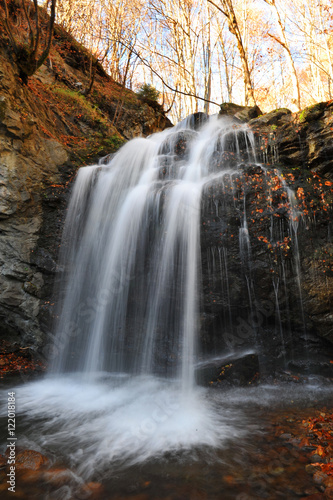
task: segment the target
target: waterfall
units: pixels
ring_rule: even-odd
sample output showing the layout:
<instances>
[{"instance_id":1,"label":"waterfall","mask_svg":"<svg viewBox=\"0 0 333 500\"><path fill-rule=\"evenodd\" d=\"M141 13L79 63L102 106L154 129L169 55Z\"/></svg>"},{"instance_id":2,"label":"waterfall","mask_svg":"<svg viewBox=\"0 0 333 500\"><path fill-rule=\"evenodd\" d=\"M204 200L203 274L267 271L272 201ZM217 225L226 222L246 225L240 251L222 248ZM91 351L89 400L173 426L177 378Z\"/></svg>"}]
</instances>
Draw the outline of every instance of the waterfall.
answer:
<instances>
[{"instance_id":1,"label":"waterfall","mask_svg":"<svg viewBox=\"0 0 333 500\"><path fill-rule=\"evenodd\" d=\"M54 346L50 356L50 367L48 377L15 389L21 415L19 443L21 447L51 453L75 472L75 480L65 496L61 486L57 498L73 498L72 493L80 490L83 481L109 481L117 470L152 460L163 460L167 457L195 460L199 456L210 459L233 440L236 450L247 429L243 402L235 408L230 394L201 387L198 383L204 371L212 381L210 363L219 370L227 363L230 368L240 352L250 356L257 353L263 373L274 374L274 361L280 354L280 367L293 351L291 328L293 317L303 317L303 310L299 307L301 283L297 236L298 213L295 198L280 173L259 164L256 157L253 134L248 127L229 118L201 116L188 118L175 127L147 138L134 139L121 148L113 157L80 169L73 188L65 225L58 268L59 300ZM203 349L203 337L209 342L217 338L218 347ZM267 346L275 356L267 356Z\"/></svg>"},{"instance_id":2,"label":"waterfall","mask_svg":"<svg viewBox=\"0 0 333 500\"><path fill-rule=\"evenodd\" d=\"M229 120L212 117L197 130L194 120L187 119L172 129L145 139L136 139L129 142L106 164L81 168L76 179L65 225L60 263L64 276L65 288L57 331L57 346L59 353L52 362L51 371L55 373L80 372L86 377L102 371L137 374L154 374L169 378L180 379L184 391L189 391L193 386L200 299L200 213L202 188L208 182L242 162L255 161L253 134L243 125L235 125ZM242 248L247 246L246 234L247 228L244 220L241 241Z\"/></svg>"}]
</instances>

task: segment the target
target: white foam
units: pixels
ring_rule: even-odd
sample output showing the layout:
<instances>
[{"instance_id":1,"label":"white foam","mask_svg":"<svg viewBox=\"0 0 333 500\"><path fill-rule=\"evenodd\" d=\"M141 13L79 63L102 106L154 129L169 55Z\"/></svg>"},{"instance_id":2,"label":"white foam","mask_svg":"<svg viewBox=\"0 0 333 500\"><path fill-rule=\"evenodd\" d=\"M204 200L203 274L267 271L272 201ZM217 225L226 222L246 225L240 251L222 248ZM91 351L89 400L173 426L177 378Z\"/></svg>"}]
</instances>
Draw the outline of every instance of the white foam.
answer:
<instances>
[{"instance_id":1,"label":"white foam","mask_svg":"<svg viewBox=\"0 0 333 500\"><path fill-rule=\"evenodd\" d=\"M98 374L92 381L80 380L80 373L27 384L16 390L19 414L23 419L24 426L28 429L26 436L20 437L20 444L24 446L24 438L29 445L46 453L53 453L58 456L69 457L70 461L69 466L86 479L93 477L95 473L108 467L129 465L142 462L152 458L161 458L164 454L206 448L212 449L224 446L231 438L244 433L234 423L227 410L222 413L217 408L217 403L207 389L197 388L185 398L179 382L169 382L151 377L111 377L105 374Z\"/></svg>"}]
</instances>

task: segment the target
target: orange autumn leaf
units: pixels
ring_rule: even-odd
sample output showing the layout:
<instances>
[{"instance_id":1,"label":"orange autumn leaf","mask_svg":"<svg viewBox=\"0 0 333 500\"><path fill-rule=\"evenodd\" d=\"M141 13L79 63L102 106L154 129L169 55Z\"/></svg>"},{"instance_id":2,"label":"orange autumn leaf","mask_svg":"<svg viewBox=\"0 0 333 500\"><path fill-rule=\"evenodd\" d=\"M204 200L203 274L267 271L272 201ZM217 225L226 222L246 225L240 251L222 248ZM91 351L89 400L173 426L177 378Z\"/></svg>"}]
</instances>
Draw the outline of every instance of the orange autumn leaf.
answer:
<instances>
[{"instance_id":1,"label":"orange autumn leaf","mask_svg":"<svg viewBox=\"0 0 333 500\"><path fill-rule=\"evenodd\" d=\"M307 446L311 445L310 444L309 439L307 438L303 438L299 444L300 449L301 448Z\"/></svg>"},{"instance_id":2,"label":"orange autumn leaf","mask_svg":"<svg viewBox=\"0 0 333 500\"><path fill-rule=\"evenodd\" d=\"M331 463L323 464L325 463L313 463L313 466L320 467L322 471L323 472L327 475L329 476L333 476L333 464Z\"/></svg>"},{"instance_id":3,"label":"orange autumn leaf","mask_svg":"<svg viewBox=\"0 0 333 500\"><path fill-rule=\"evenodd\" d=\"M325 450L322 446L318 446L312 453L314 455L324 456L325 454Z\"/></svg>"},{"instance_id":4,"label":"orange autumn leaf","mask_svg":"<svg viewBox=\"0 0 333 500\"><path fill-rule=\"evenodd\" d=\"M223 480L230 485L232 485L236 483L235 478L231 475L226 475L228 476L223 476Z\"/></svg>"}]
</instances>

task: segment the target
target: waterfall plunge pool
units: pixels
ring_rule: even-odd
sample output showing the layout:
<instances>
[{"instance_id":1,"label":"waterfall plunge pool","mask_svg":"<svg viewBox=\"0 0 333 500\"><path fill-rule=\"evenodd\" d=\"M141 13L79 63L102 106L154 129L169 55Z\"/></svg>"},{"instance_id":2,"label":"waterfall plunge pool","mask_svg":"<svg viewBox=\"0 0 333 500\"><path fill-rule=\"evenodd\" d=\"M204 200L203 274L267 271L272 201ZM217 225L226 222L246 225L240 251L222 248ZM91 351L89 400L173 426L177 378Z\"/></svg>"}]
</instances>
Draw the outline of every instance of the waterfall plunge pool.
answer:
<instances>
[{"instance_id":1,"label":"waterfall plunge pool","mask_svg":"<svg viewBox=\"0 0 333 500\"><path fill-rule=\"evenodd\" d=\"M332 387L319 385L315 381L311 384L264 385L251 388L236 388L226 391L196 387L185 398L178 380L172 382L150 376L133 377L123 374L98 373L87 382L79 373L53 378L49 377L15 388L17 409L17 449L29 449L38 451L49 458L50 462L44 472L37 472L32 476L18 468L17 491L22 493L17 498L61 500L87 498L99 500L216 499L236 500L295 498L318 492L311 475L307 473L305 467L311 460L312 444L303 440L309 432L304 426L306 416L328 415L333 399ZM7 390L2 390L1 401L6 399ZM3 418L1 424L2 433L7 427ZM0 440L5 443L6 435Z\"/></svg>"}]
</instances>

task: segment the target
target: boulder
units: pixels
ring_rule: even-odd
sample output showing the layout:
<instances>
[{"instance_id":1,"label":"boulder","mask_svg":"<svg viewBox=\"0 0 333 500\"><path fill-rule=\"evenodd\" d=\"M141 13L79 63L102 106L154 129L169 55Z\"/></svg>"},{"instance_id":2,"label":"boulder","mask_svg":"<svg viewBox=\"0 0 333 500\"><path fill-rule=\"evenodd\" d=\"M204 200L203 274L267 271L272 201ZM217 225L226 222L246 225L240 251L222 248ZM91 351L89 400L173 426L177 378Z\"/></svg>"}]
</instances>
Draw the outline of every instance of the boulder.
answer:
<instances>
[{"instance_id":1,"label":"boulder","mask_svg":"<svg viewBox=\"0 0 333 500\"><path fill-rule=\"evenodd\" d=\"M223 103L220 107L219 116L232 116L242 122L248 122L252 119L254 119L263 113L258 106L242 106L232 103Z\"/></svg>"},{"instance_id":2,"label":"boulder","mask_svg":"<svg viewBox=\"0 0 333 500\"><path fill-rule=\"evenodd\" d=\"M305 108L302 112L292 114L289 110L279 109L249 121L249 125L255 133L261 154L261 160L267 163L296 168L308 169L326 176L333 176L333 112L333 101L328 101Z\"/></svg>"}]
</instances>

